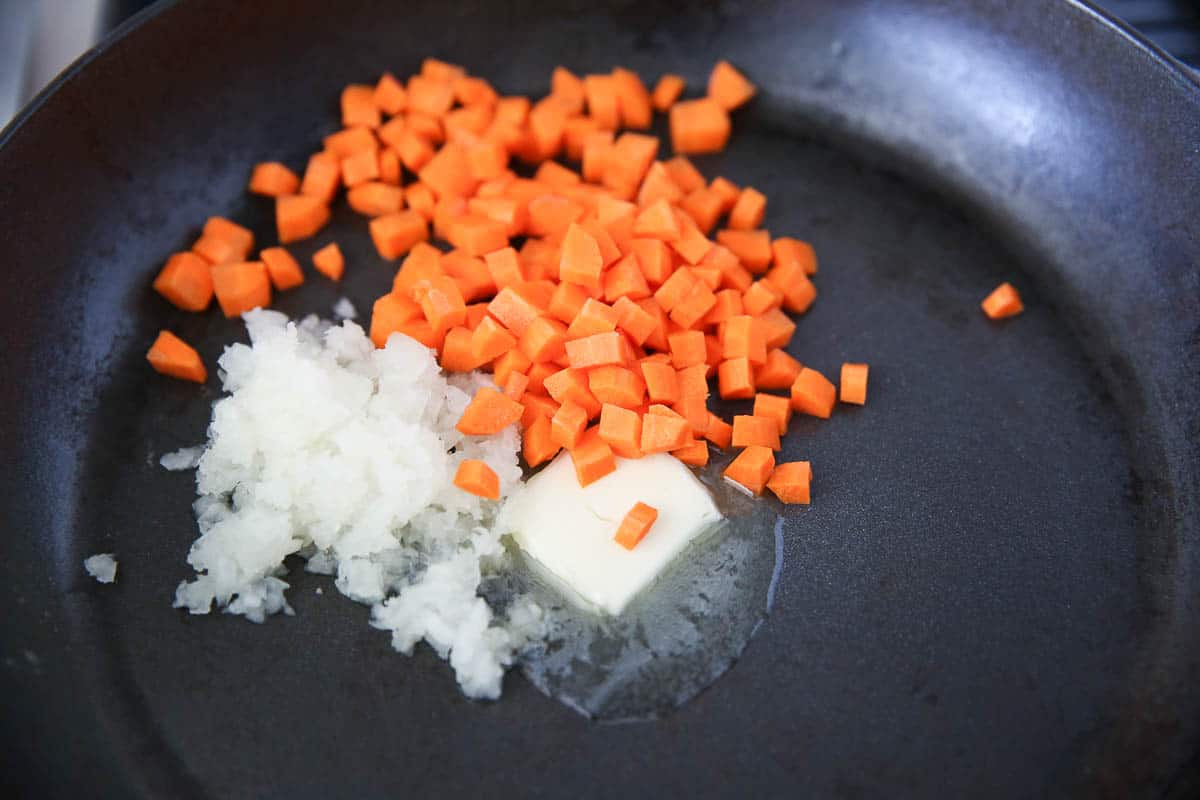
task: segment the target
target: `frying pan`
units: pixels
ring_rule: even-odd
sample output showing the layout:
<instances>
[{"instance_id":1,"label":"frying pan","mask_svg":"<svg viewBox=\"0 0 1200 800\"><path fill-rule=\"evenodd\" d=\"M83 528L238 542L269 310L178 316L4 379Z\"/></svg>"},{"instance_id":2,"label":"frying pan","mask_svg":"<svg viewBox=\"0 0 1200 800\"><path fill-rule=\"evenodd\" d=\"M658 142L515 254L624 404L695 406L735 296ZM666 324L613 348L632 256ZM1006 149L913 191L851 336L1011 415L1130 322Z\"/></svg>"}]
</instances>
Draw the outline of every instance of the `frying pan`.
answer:
<instances>
[{"instance_id":1,"label":"frying pan","mask_svg":"<svg viewBox=\"0 0 1200 800\"><path fill-rule=\"evenodd\" d=\"M354 2L215 0L169 4L137 18L73 67L0 137L1 395L0 454L3 779L11 797L725 796L1189 796L1196 790L1200 692L1198 474L1200 343L1200 86L1183 68L1085 4L1062 2L727 2L687 7L661 2ZM298 615L257 625L219 615L191 618L169 607L194 531L189 477L158 468L159 454L201 440L216 391L158 378L142 360L154 332L166 326L198 345L208 364L243 333L238 322L174 311L147 289L164 257L189 245L206 215L228 214L272 242L270 206L243 193L249 164L273 157L297 166L336 122L336 93L344 83L413 71L427 54L462 63L508 92L543 93L556 63L587 73L624 63L649 78L674 70L699 87L716 57L730 58L761 86L761 96L735 116L731 149L697 164L769 195L767 228L812 240L821 257L820 300L800 322L792 353L828 373L846 359L873 364L870 405L799 425L782 454L818 465L814 505L787 513L783 569L772 612L736 666L688 705L653 722L609 726L588 721L510 673L501 702L470 703L428 649L405 659L366 624L366 610L316 589L327 579L296 573L290 596ZM315 280L277 302L288 313L324 312L343 293L365 310L391 279L353 215L339 208L332 229L350 263L343 286ZM1005 278L1025 293L1027 313L1000 325L981 317L978 300ZM83 557L111 550L121 562L118 584L101 587L82 574Z\"/></svg>"}]
</instances>

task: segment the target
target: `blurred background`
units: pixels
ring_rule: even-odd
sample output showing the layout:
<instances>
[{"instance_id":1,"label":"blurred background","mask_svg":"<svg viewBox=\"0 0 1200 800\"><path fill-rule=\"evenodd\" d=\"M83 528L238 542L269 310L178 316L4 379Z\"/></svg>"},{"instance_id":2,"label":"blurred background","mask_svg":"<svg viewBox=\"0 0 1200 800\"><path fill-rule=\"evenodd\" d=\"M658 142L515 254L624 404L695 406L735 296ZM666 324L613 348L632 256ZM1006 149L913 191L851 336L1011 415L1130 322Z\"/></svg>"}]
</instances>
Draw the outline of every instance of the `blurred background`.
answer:
<instances>
[{"instance_id":1,"label":"blurred background","mask_svg":"<svg viewBox=\"0 0 1200 800\"><path fill-rule=\"evenodd\" d=\"M138 12L154 4L151 0L0 0L0 127L7 124L8 120L62 70L110 31ZM1095 4L1128 22L1163 49L1190 66L1200 67L1200 0L1095 0Z\"/></svg>"}]
</instances>

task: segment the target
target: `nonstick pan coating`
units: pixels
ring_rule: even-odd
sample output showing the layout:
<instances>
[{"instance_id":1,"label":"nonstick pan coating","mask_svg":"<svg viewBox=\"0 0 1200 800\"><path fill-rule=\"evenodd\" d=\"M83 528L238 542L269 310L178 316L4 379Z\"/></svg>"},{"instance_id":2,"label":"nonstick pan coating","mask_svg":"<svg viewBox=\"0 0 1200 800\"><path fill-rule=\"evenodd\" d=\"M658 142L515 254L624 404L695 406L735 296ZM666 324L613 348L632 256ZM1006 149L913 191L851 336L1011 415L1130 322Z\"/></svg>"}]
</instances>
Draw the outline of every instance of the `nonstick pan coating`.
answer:
<instances>
[{"instance_id":1,"label":"nonstick pan coating","mask_svg":"<svg viewBox=\"0 0 1200 800\"><path fill-rule=\"evenodd\" d=\"M0 138L0 349L3 663L0 667L0 780L18 797L723 796L1185 796L1195 789L1199 688L1197 474L1200 289L1200 87L1177 66L1084 6L1067 3L949 2L661 3L208 1L177 3L138 19L77 66ZM800 425L783 452L818 465L813 506L788 513L783 573L774 610L733 670L688 706L652 724L594 725L512 674L500 703L468 703L430 651L403 658L366 624L366 612L300 573L290 594L298 615L257 626L217 614L191 618L169 607L194 532L189 478L157 467L160 453L202 440L215 390L159 379L142 360L155 331L168 326L198 345L208 363L244 332L236 322L173 311L147 288L163 259L189 244L206 215L229 214L272 243L270 206L243 193L250 164L272 158L298 166L336 122L336 94L344 83L412 72L427 54L461 63L509 93L543 93L556 63L584 73L627 64L649 80L673 70L699 88L716 58L728 57L761 85L761 95L735 118L731 150L697 163L769 195L768 228L812 240L821 256L820 299L800 324L792 352L828 373L846 359L872 363L871 404ZM330 232L348 255L347 281L338 288L316 278L278 303L288 313L326 312L341 293L365 310L391 279L355 216L340 208ZM980 315L977 301L1002 279L1015 281L1029 302L1024 316L996 325ZM113 550L122 564L118 584L100 587L82 573L83 557Z\"/></svg>"}]
</instances>

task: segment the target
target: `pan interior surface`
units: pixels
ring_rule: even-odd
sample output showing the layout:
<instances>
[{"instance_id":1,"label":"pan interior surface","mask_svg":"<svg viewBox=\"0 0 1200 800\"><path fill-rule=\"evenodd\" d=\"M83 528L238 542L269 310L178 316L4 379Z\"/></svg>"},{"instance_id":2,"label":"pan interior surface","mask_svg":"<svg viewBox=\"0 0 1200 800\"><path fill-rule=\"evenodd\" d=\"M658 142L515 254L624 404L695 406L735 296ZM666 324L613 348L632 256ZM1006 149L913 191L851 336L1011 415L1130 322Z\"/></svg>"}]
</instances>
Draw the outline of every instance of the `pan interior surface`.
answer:
<instances>
[{"instance_id":1,"label":"pan interior surface","mask_svg":"<svg viewBox=\"0 0 1200 800\"><path fill-rule=\"evenodd\" d=\"M19 791L38 796L382 796L401 792L722 795L1023 795L1167 789L1194 745L1200 704L1186 677L1195 662L1195 501L1196 262L1197 162L1182 141L1196 141L1197 93L1082 8L1056 5L1033 20L995 4L720 4L683 13L659 4L485 6L447 2L397 11L388 2L348 2L332 20L324 3L180 3L147 20L73 76L0 146L0 232L13 265L0 276L6 407L20 411L2 428L5 543L4 772ZM195 529L190 476L160 469L160 454L202 441L216 390L157 378L143 356L157 330L170 327L213 364L226 343L246 340L240 322L173 311L147 288L163 259L190 244L208 214L228 215L273 244L271 204L243 193L249 164L275 158L297 168L336 122L336 94L344 83L413 72L426 54L461 63L506 93L543 94L556 63L584 73L627 64L648 80L675 70L697 88L718 56L742 65L763 91L735 120L729 151L695 161L702 171L761 189L770 199L765 227L811 241L820 257L819 300L799 322L791 353L832 377L844 360L872 364L869 404L798 422L780 457L814 462L814 504L785 514L783 568L771 613L733 669L681 709L649 724L594 725L511 673L499 703L464 701L446 667L424 647L406 659L321 577L293 570L289 600L297 613L258 626L217 614L190 618L170 606ZM392 280L359 219L340 202L328 231L293 250L303 262L322 243L338 240L349 266L340 286L314 276L275 305L291 315L326 314L343 294L364 314ZM1028 310L1003 324L984 319L978 301L1004 279L1020 287ZM102 587L83 575L81 560L96 551L118 554L119 583ZM1122 70L1137 76L1139 93L1103 82ZM1055 43L1065 37L1082 45L1069 59ZM1192 116L1147 113L1165 103Z\"/></svg>"}]
</instances>

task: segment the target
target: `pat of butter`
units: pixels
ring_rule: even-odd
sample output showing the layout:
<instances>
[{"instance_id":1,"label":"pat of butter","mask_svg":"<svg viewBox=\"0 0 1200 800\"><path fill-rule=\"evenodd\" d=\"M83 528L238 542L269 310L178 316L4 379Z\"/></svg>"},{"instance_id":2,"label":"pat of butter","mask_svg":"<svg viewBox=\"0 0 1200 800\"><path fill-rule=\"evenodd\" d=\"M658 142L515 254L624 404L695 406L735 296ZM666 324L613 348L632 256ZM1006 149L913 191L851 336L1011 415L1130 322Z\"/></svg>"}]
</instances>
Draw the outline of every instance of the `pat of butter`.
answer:
<instances>
[{"instance_id":1,"label":"pat of butter","mask_svg":"<svg viewBox=\"0 0 1200 800\"><path fill-rule=\"evenodd\" d=\"M668 454L652 454L639 459L617 459L617 470L584 488L579 486L570 456L563 452L510 498L501 517L502 530L512 534L522 549L585 602L613 615L619 615L636 594L650 584L694 538L714 526L721 518L709 492L683 463ZM659 516L647 535L632 551L621 547L613 538L623 517L639 501L656 508Z\"/></svg>"}]
</instances>

